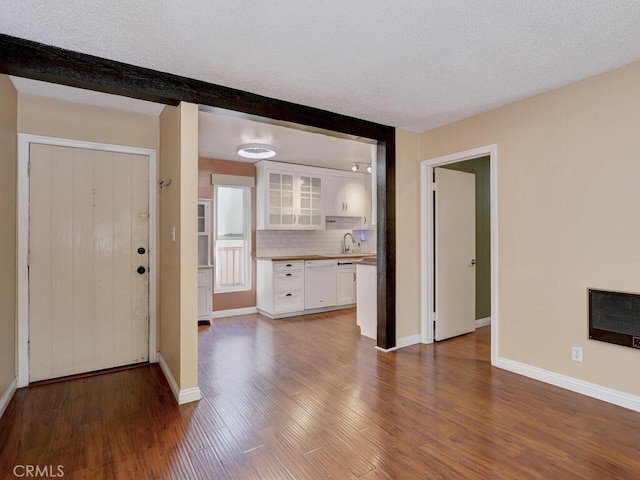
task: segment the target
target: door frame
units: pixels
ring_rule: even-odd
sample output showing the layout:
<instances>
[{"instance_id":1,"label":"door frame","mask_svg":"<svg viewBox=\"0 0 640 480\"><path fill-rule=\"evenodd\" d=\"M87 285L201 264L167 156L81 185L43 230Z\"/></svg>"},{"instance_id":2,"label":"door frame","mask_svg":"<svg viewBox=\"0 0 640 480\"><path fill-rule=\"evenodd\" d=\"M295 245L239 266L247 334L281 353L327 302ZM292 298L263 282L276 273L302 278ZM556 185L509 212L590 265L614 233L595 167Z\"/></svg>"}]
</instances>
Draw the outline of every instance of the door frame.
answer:
<instances>
[{"instance_id":1,"label":"door frame","mask_svg":"<svg viewBox=\"0 0 640 480\"><path fill-rule=\"evenodd\" d=\"M421 242L421 343L429 344L434 342L434 327L431 314L435 302L434 293L434 264L431 260L434 255L434 231L433 170L436 167L481 157L489 156L490 168L490 222L491 242L490 246L491 254L491 362L494 366L498 358L498 234L497 161L497 144L492 144L468 150L425 160L420 163L420 179L421 210L420 214Z\"/></svg>"},{"instance_id":2,"label":"door frame","mask_svg":"<svg viewBox=\"0 0 640 480\"><path fill-rule=\"evenodd\" d=\"M28 171L31 144L39 144L114 152L147 156L149 161L149 269L152 273L149 277L149 363L157 363L157 307L156 303L157 287L157 254L156 243L157 221L157 190L156 186L157 168L157 150L150 149L36 135L19 133L18 138L17 206L17 328L17 388L29 386L29 289L28 270L30 185Z\"/></svg>"}]
</instances>

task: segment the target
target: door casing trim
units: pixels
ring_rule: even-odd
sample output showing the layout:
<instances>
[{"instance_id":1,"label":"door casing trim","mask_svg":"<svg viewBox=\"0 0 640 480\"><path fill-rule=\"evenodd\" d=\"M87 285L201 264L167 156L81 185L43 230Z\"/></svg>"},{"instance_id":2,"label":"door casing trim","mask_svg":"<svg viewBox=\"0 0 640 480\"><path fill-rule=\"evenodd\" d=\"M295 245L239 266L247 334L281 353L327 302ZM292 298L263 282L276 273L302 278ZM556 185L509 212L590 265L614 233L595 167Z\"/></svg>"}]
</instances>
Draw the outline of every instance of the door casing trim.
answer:
<instances>
[{"instance_id":1,"label":"door casing trim","mask_svg":"<svg viewBox=\"0 0 640 480\"><path fill-rule=\"evenodd\" d=\"M440 166L480 157L490 156L490 202L491 260L491 364L495 365L498 358L498 284L498 225L497 144L492 144L422 161L420 165L420 198L421 211L420 213L421 249L421 342L426 344L434 342L434 328L431 314L435 302L433 289L434 267L432 260L434 253L433 223L434 219L433 206L433 168Z\"/></svg>"},{"instance_id":2,"label":"door casing trim","mask_svg":"<svg viewBox=\"0 0 640 480\"><path fill-rule=\"evenodd\" d=\"M29 184L28 169L30 144L40 144L142 155L149 157L149 269L152 273L149 278L149 363L157 363L157 265L156 233L157 229L157 151L152 149L109 144L19 133L18 139L17 208L17 336L17 388L26 387L29 383L29 294L28 271L29 229Z\"/></svg>"}]
</instances>

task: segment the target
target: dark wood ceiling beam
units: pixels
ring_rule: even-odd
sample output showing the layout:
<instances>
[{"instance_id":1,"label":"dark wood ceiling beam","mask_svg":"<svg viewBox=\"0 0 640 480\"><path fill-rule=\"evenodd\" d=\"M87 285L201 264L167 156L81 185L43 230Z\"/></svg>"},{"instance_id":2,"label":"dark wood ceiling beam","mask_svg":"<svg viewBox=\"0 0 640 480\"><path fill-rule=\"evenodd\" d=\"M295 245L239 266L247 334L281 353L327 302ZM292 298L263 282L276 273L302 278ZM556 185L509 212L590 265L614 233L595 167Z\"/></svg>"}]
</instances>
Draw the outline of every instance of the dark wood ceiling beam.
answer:
<instances>
[{"instance_id":1,"label":"dark wood ceiling beam","mask_svg":"<svg viewBox=\"0 0 640 480\"><path fill-rule=\"evenodd\" d=\"M389 133L393 128L343 115L255 94L194 79L93 56L18 38L0 34L0 72L7 74L150 101L175 106L181 101L221 108L269 118L307 125L329 130L336 130L353 135L378 140Z\"/></svg>"},{"instance_id":2,"label":"dark wood ceiling beam","mask_svg":"<svg viewBox=\"0 0 640 480\"><path fill-rule=\"evenodd\" d=\"M379 146L377 176L378 202L377 246L378 252L378 346L387 349L395 346L395 306L396 302L395 281L395 128L327 111L292 103L206 82L68 50L6 35L0 33L0 73L22 77L175 106L182 101L239 112L247 115L274 119L280 121L333 131L377 141Z\"/></svg>"}]
</instances>

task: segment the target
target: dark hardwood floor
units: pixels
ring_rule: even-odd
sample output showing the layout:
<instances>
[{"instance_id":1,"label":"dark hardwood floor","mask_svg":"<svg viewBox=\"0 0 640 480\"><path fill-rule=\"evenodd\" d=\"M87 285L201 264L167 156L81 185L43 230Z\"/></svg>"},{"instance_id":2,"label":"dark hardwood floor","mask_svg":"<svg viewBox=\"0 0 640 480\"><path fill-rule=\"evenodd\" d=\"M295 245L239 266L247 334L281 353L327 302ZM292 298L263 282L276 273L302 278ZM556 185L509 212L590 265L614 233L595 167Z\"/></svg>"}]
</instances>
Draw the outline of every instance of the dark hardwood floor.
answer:
<instances>
[{"instance_id":1,"label":"dark hardwood floor","mask_svg":"<svg viewBox=\"0 0 640 480\"><path fill-rule=\"evenodd\" d=\"M354 310L273 321L257 315L215 321L212 326L200 326L200 384L204 399L197 403L177 406L158 366L150 365L113 373L18 390L0 423L0 478L14 478L13 469L18 465L63 467L64 478L185 479L454 479L636 479L640 477L640 414L490 367L490 328L434 345L418 345L387 354L374 349L374 341L358 335Z\"/></svg>"}]
</instances>

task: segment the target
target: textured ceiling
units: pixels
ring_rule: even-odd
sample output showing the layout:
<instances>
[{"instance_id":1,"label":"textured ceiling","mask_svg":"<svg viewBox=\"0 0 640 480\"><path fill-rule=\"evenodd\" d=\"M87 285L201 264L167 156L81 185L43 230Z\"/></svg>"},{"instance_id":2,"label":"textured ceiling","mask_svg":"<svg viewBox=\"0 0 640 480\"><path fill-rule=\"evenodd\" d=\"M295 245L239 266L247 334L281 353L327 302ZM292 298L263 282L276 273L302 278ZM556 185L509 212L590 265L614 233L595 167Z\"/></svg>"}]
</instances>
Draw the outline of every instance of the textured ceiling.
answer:
<instances>
[{"instance_id":1,"label":"textured ceiling","mask_svg":"<svg viewBox=\"0 0 640 480\"><path fill-rule=\"evenodd\" d=\"M277 153L273 160L284 162L344 170L350 170L354 163L362 165L360 172L365 172L365 166L371 163L371 145L357 141L344 139L265 123L260 123L231 116L199 112L199 154L203 157L253 162L256 160L244 159L236 154L238 145L250 143L265 143L273 146Z\"/></svg>"},{"instance_id":2,"label":"textured ceiling","mask_svg":"<svg viewBox=\"0 0 640 480\"><path fill-rule=\"evenodd\" d=\"M11 0L3 2L0 29L2 33L215 83L410 130L423 131L639 60L640 52L640 0L325 0L321 2L282 0L271 2L256 0L193 0L189 2L170 0L103 0L97 3L85 0Z\"/></svg>"}]
</instances>

